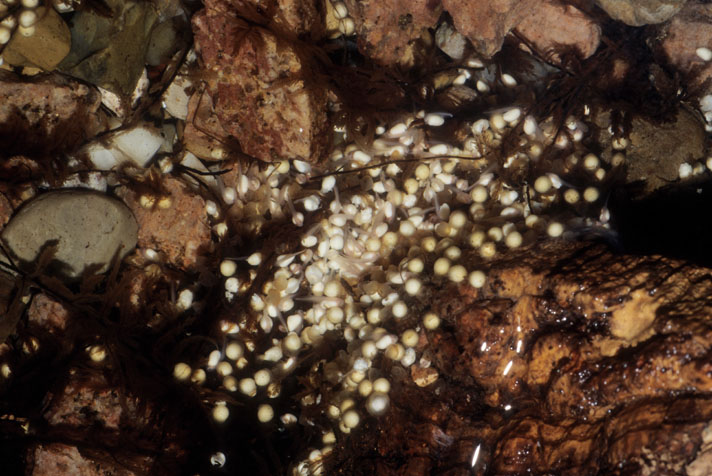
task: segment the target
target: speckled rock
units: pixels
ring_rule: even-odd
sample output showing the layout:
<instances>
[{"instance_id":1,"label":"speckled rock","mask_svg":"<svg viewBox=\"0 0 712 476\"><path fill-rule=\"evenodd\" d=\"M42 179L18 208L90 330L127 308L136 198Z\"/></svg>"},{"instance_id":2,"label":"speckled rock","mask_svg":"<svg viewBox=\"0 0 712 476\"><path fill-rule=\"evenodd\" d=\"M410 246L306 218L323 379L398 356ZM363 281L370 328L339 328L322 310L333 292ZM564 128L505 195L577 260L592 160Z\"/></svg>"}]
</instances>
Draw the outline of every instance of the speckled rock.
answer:
<instances>
[{"instance_id":1,"label":"speckled rock","mask_svg":"<svg viewBox=\"0 0 712 476\"><path fill-rule=\"evenodd\" d=\"M181 181L168 178L162 183L169 194L165 197L153 197L153 205L147 208L140 204L141 198L133 191L126 189L119 190L119 194L133 212L139 224L138 243L139 248L148 248L164 253L168 262L180 268L190 268L195 266L200 252L207 252L210 248L211 236L203 198L189 190Z\"/></svg>"},{"instance_id":2,"label":"speckled rock","mask_svg":"<svg viewBox=\"0 0 712 476\"><path fill-rule=\"evenodd\" d=\"M29 82L3 70L0 74L0 156L9 157L14 154L31 156L35 154L47 155L70 150L107 128L105 114L100 110L101 98L97 92L83 84L57 76L51 76Z\"/></svg>"},{"instance_id":3,"label":"speckled rock","mask_svg":"<svg viewBox=\"0 0 712 476\"><path fill-rule=\"evenodd\" d=\"M611 18L621 21L632 26L641 26L649 24L656 24L664 22L673 17L685 4L688 0L596 0L596 4L608 13Z\"/></svg>"},{"instance_id":4,"label":"speckled rock","mask_svg":"<svg viewBox=\"0 0 712 476\"><path fill-rule=\"evenodd\" d=\"M119 476L134 476L138 474L121 466L108 463L113 457L106 452L100 452L101 461L87 457L82 455L77 447L59 443L48 443L34 445L28 452L27 460L33 463L27 466L32 469L25 474L29 476L51 476L59 474L70 474L80 476L100 476L108 474ZM147 462L143 462L142 469L148 470L150 466ZM131 464L140 463L138 459Z\"/></svg>"},{"instance_id":5,"label":"speckled rock","mask_svg":"<svg viewBox=\"0 0 712 476\"><path fill-rule=\"evenodd\" d=\"M274 31L289 35L306 36L317 38L323 28L321 24L322 18L318 2L314 0L269 0L265 1L257 0L206 0L204 3L206 8L217 13L234 13L257 24L265 26Z\"/></svg>"},{"instance_id":6,"label":"speckled rock","mask_svg":"<svg viewBox=\"0 0 712 476\"><path fill-rule=\"evenodd\" d=\"M268 30L258 26L250 27L250 33L243 36L245 24L234 12L215 8L206 8L193 17L196 49L200 54L204 67L215 75L208 83L216 114L225 130L240 143L243 152L264 161L287 158L297 158L314 162L326 155L328 143L326 107L326 91L307 79L311 74L310 59L301 56L293 45Z\"/></svg>"},{"instance_id":7,"label":"speckled rock","mask_svg":"<svg viewBox=\"0 0 712 476\"><path fill-rule=\"evenodd\" d=\"M69 317L69 313L66 307L60 302L43 293L38 293L32 300L27 310L28 316L28 322L39 327L52 334L58 334L66 329Z\"/></svg>"},{"instance_id":8,"label":"speckled rock","mask_svg":"<svg viewBox=\"0 0 712 476\"><path fill-rule=\"evenodd\" d=\"M582 58L588 58L595 52L600 42L601 30L599 25L580 10L571 5L565 5L552 0L543 0L535 5L530 14L526 16L516 27L517 31L535 45L539 52L555 61L559 59L554 50L559 47L575 47Z\"/></svg>"},{"instance_id":9,"label":"speckled rock","mask_svg":"<svg viewBox=\"0 0 712 476\"><path fill-rule=\"evenodd\" d=\"M346 2L349 12L355 23L359 50L378 64L394 66L400 64L406 66L412 66L414 62L415 46L416 41L427 33L427 29L435 26L442 10L439 0L423 0L412 1L396 0L380 1L374 0L362 1L348 0Z\"/></svg>"},{"instance_id":10,"label":"speckled rock","mask_svg":"<svg viewBox=\"0 0 712 476\"><path fill-rule=\"evenodd\" d=\"M477 52L486 57L491 57L500 50L506 35L534 10L539 0L492 0L473 2L466 0L443 0L442 5L452 15L455 28L470 40Z\"/></svg>"},{"instance_id":11,"label":"speckled rock","mask_svg":"<svg viewBox=\"0 0 712 476\"><path fill-rule=\"evenodd\" d=\"M481 289L449 283L432 292L433 310L445 319L439 330L422 332L419 347L427 364L442 377L423 389L400 369L392 369L391 411L383 418L365 422L365 430L351 437L347 448L335 447L336 465L343 471L351 468L377 475L471 474L472 468L498 474L684 474L684 468L696 458L703 439L703 431L712 416L710 365L707 356L712 348L712 292L708 269L666 258L614 255L601 245L550 241L516 251L490 264L487 284Z\"/></svg>"},{"instance_id":12,"label":"speckled rock","mask_svg":"<svg viewBox=\"0 0 712 476\"><path fill-rule=\"evenodd\" d=\"M29 270L33 268L32 264L47 243L56 240L58 248L54 259L60 274L70 278L77 278L90 266L101 265L100 271L105 271L115 255L124 256L135 247L137 239L137 223L130 211L123 203L105 195L88 191L66 190L45 193L25 204L13 217L3 231L1 237L3 242L22 266Z\"/></svg>"}]
</instances>

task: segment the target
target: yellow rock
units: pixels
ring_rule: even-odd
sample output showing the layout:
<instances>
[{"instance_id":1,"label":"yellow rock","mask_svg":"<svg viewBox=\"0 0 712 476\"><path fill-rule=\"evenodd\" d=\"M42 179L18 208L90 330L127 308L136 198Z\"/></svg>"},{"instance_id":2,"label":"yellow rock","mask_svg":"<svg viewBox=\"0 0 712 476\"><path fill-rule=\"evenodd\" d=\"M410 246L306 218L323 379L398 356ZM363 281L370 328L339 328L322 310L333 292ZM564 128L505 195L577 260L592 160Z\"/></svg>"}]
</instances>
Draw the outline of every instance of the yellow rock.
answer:
<instances>
[{"instance_id":1,"label":"yellow rock","mask_svg":"<svg viewBox=\"0 0 712 476\"><path fill-rule=\"evenodd\" d=\"M32 36L26 37L16 31L4 50L2 55L5 62L15 66L37 67L45 71L52 71L70 51L71 43L71 36L69 28L60 16L53 8L39 7L37 11L39 20L35 25L35 32Z\"/></svg>"}]
</instances>

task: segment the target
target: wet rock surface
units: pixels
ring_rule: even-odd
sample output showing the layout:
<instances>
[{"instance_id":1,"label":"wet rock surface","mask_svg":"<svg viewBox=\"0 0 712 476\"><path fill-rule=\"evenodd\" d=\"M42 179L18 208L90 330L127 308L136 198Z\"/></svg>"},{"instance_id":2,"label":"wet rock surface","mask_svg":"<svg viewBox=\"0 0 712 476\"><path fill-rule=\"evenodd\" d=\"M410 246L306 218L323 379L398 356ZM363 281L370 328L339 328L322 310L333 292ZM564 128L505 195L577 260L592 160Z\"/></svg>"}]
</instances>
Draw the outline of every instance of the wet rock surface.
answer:
<instances>
[{"instance_id":1,"label":"wet rock surface","mask_svg":"<svg viewBox=\"0 0 712 476\"><path fill-rule=\"evenodd\" d=\"M129 190L123 190L119 193L135 216L139 225L138 247L151 249L164 254L169 262L181 268L190 268L195 266L199 255L206 253L210 247L210 231L205 210L205 201L200 195L193 193L179 181L169 179L164 182L165 191L163 195L153 194L141 195Z\"/></svg>"},{"instance_id":2,"label":"wet rock surface","mask_svg":"<svg viewBox=\"0 0 712 476\"><path fill-rule=\"evenodd\" d=\"M229 6L217 2L194 16L193 21L196 44L206 70L216 73L216 77L209 81L209 93L213 99L215 111L221 122L222 128L238 141L243 152L265 162L289 157L318 162L324 156L328 142L326 131L328 124L326 113L326 91L320 87L307 87L310 75L314 72L308 56L300 52L285 39L264 28L245 24Z\"/></svg>"},{"instance_id":3,"label":"wet rock surface","mask_svg":"<svg viewBox=\"0 0 712 476\"><path fill-rule=\"evenodd\" d=\"M477 52L485 57L490 57L501 49L505 36L534 10L538 2L531 0L496 0L481 2L469 2L465 0L443 0L443 8L452 14L454 23L457 30L468 38Z\"/></svg>"},{"instance_id":4,"label":"wet rock surface","mask_svg":"<svg viewBox=\"0 0 712 476\"><path fill-rule=\"evenodd\" d=\"M56 246L53 261L59 273L70 278L77 278L90 269L96 272L105 272L115 256L123 257L135 247L137 239L137 223L129 209L121 202L105 195L88 191L67 191L49 192L41 195L24 205L13 217L2 232L2 241L20 268L32 272L36 261L47 246Z\"/></svg>"},{"instance_id":5,"label":"wet rock surface","mask_svg":"<svg viewBox=\"0 0 712 476\"><path fill-rule=\"evenodd\" d=\"M630 126L625 161L625 181L630 184L635 184L636 192L639 196L646 196L677 181L680 177L680 165L685 164L693 164L705 156L706 149L704 125L697 115L681 108L675 115L674 121L659 124L643 119L634 119ZM596 121L603 127L610 123L610 114L604 113ZM610 148L613 141L604 139L603 143ZM610 150L610 156L615 154L616 150Z\"/></svg>"},{"instance_id":6,"label":"wet rock surface","mask_svg":"<svg viewBox=\"0 0 712 476\"><path fill-rule=\"evenodd\" d=\"M416 63L414 57L419 54L417 42L427 33L427 29L434 26L442 10L439 2L420 0L414 2L398 0L388 1L350 1L346 2L349 13L354 20L358 34L358 45L361 52L379 64L394 66L400 62L409 65Z\"/></svg>"},{"instance_id":7,"label":"wet rock surface","mask_svg":"<svg viewBox=\"0 0 712 476\"><path fill-rule=\"evenodd\" d=\"M712 304L708 269L658 257L617 256L599 245L559 245L541 244L490 266L487 285L481 291L450 285L433 292L432 300L447 320L441 331L426 332L429 361L441 377L424 392L407 376L398 374L393 409L385 419L374 421L341 454L353 454L352 459L337 459L336 474L434 474L468 474L472 470L497 474L553 473L560 474L670 474L684 474L682 469L696 458L712 408L707 398L712 385L707 362ZM394 463L398 455L412 455L402 464Z\"/></svg>"},{"instance_id":8,"label":"wet rock surface","mask_svg":"<svg viewBox=\"0 0 712 476\"><path fill-rule=\"evenodd\" d=\"M72 149L98 133L106 129L106 118L100 110L100 95L95 91L82 84L54 76L30 82L24 81L11 73L2 71L0 75L0 142L4 153L11 155L16 154L26 155L56 153Z\"/></svg>"},{"instance_id":9,"label":"wet rock surface","mask_svg":"<svg viewBox=\"0 0 712 476\"><path fill-rule=\"evenodd\" d=\"M613 19L621 21L632 26L641 26L649 24L656 24L664 22L673 17L687 2L686 0L596 0L596 4L606 11Z\"/></svg>"},{"instance_id":10,"label":"wet rock surface","mask_svg":"<svg viewBox=\"0 0 712 476\"><path fill-rule=\"evenodd\" d=\"M679 13L672 18L664 31L665 35L661 45L665 54L673 64L681 70L693 75L696 85L702 85L712 77L712 65L706 63L697 53L698 48L712 48L712 5L691 3L686 4ZM707 84L706 91L712 91L712 87Z\"/></svg>"},{"instance_id":11,"label":"wet rock surface","mask_svg":"<svg viewBox=\"0 0 712 476\"><path fill-rule=\"evenodd\" d=\"M701 475L709 473L711 454L712 253L709 220L699 219L712 201L710 145L698 106L708 64L709 11L706 3L690 2L663 25L632 28L585 1L405 1L213 0L195 3L110 0L111 13L86 7L60 15L72 28L71 73L87 82L10 75L0 100L0 134L12 147L0 150L0 224L29 199L60 187L97 187L124 200L137 220L139 248L109 272L79 281L59 281L48 269L31 276L0 275L0 471L29 474L144 475L210 474L291 475ZM658 22L669 10L648 8L685 2L617 2L635 22ZM664 247L636 247L628 233L650 245L662 229L670 240ZM196 54L186 52L190 26L195 34ZM18 62L25 75L38 69ZM101 110L97 85L106 89Z\"/></svg>"},{"instance_id":12,"label":"wet rock surface","mask_svg":"<svg viewBox=\"0 0 712 476\"><path fill-rule=\"evenodd\" d=\"M540 53L557 62L555 55L551 55L558 47L567 46L575 48L583 59L590 57L598 48L601 34L600 26L583 12L572 5L566 5L553 1L545 0L535 5L531 12L516 26L516 30L533 43Z\"/></svg>"}]
</instances>

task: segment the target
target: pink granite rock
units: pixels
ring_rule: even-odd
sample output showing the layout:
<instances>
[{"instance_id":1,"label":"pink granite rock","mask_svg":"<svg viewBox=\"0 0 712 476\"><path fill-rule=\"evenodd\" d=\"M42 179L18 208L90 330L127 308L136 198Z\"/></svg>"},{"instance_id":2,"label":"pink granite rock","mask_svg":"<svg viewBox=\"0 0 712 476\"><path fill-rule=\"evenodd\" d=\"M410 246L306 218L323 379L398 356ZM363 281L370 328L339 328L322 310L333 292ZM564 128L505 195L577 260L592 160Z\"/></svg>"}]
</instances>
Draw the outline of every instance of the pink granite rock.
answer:
<instances>
[{"instance_id":1,"label":"pink granite rock","mask_svg":"<svg viewBox=\"0 0 712 476\"><path fill-rule=\"evenodd\" d=\"M452 15L455 28L470 40L477 52L486 57L491 57L499 51L503 43L505 36L523 20L532 13L539 2L535 0L482 0L475 2L467 0L443 0L443 7Z\"/></svg>"},{"instance_id":2,"label":"pink granite rock","mask_svg":"<svg viewBox=\"0 0 712 476\"><path fill-rule=\"evenodd\" d=\"M387 0L383 1L369 0L361 1L347 0L348 13L354 20L358 37L359 50L364 54L378 63L384 65L404 64L408 66L412 64L413 48L414 44L429 28L434 27L442 11L439 0L417 0L413 1L397 0Z\"/></svg>"},{"instance_id":3,"label":"pink granite rock","mask_svg":"<svg viewBox=\"0 0 712 476\"><path fill-rule=\"evenodd\" d=\"M243 152L267 162L277 159L292 158L316 162L325 155L329 141L325 90L314 83L311 59L301 56L294 43L281 38L265 28L250 25L233 11L223 5L215 8L207 8L193 17L196 49L200 54L205 69L215 74L208 82L208 91L212 98L215 112L226 132L240 143Z\"/></svg>"},{"instance_id":4,"label":"pink granite rock","mask_svg":"<svg viewBox=\"0 0 712 476\"><path fill-rule=\"evenodd\" d=\"M564 46L573 47L577 49L583 59L588 58L595 52L600 42L601 34L600 26L592 19L580 10L570 5L565 5L552 0L543 0L534 7L529 15L524 18L515 29L532 43L541 54L555 62L559 61L559 55L555 52L558 47Z\"/></svg>"},{"instance_id":5,"label":"pink granite rock","mask_svg":"<svg viewBox=\"0 0 712 476\"><path fill-rule=\"evenodd\" d=\"M712 77L712 63L706 62L696 54L696 50L701 47L712 49L712 4L688 4L672 19L667 27L661 47L671 63L684 72L690 72L694 70L697 75L695 83L700 84Z\"/></svg>"}]
</instances>

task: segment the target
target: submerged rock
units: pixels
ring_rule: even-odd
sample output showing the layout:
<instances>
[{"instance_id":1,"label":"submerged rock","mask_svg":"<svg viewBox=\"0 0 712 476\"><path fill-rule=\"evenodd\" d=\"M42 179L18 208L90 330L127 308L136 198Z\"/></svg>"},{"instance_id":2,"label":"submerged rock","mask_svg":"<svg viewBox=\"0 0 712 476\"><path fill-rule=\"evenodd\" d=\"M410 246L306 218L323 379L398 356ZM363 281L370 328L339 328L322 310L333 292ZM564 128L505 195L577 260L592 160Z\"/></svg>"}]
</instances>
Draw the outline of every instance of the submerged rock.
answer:
<instances>
[{"instance_id":1,"label":"submerged rock","mask_svg":"<svg viewBox=\"0 0 712 476\"><path fill-rule=\"evenodd\" d=\"M16 154L30 156L36 155L55 154L74 149L85 141L108 128L105 114L100 110L101 102L99 94L88 86L59 76L50 76L30 82L24 81L19 77L4 71L0 73L0 155L9 156Z\"/></svg>"},{"instance_id":2,"label":"submerged rock","mask_svg":"<svg viewBox=\"0 0 712 476\"><path fill-rule=\"evenodd\" d=\"M18 34L13 35L12 39L2 51L2 59L11 65L18 66L36 67L50 73L66 56L70 52L71 37L69 28L61 17L53 8L39 7L37 11L38 21L34 26L34 33L29 36Z\"/></svg>"},{"instance_id":3,"label":"submerged rock","mask_svg":"<svg viewBox=\"0 0 712 476\"><path fill-rule=\"evenodd\" d=\"M597 5L607 12L613 19L621 21L631 26L641 26L649 24L656 24L664 22L673 17L685 4L688 0L596 0Z\"/></svg>"},{"instance_id":4,"label":"submerged rock","mask_svg":"<svg viewBox=\"0 0 712 476\"><path fill-rule=\"evenodd\" d=\"M116 254L124 256L135 247L137 240L137 224L130 210L121 202L105 195L83 190L63 190L45 193L25 204L13 217L2 232L1 239L19 266L28 271L34 271L33 263L47 245L56 242L57 246L53 261L60 274L70 278L78 278L90 267L99 265L98 271L105 271Z\"/></svg>"},{"instance_id":5,"label":"submerged rock","mask_svg":"<svg viewBox=\"0 0 712 476\"><path fill-rule=\"evenodd\" d=\"M342 471L352 466L370 474L471 474L472 469L500 474L648 474L651 467L678 469L664 474L680 474L695 458L712 411L708 396L712 388L708 358L712 340L712 289L708 269L657 256L639 257L612 254L604 246L560 241L542 243L511 254L490 266L487 283L480 291L465 285L448 284L432 291L433 306L446 319L436 331L422 331L420 349L440 379L424 388L394 367L391 411L383 417L366 423L368 430L352 436L347 448L337 444L334 462ZM454 467L462 467L462 472L447 472Z\"/></svg>"},{"instance_id":6,"label":"submerged rock","mask_svg":"<svg viewBox=\"0 0 712 476\"><path fill-rule=\"evenodd\" d=\"M378 64L392 66L401 65L409 67L415 63L416 45L419 39L428 37L427 29L435 26L442 11L439 1L421 1L411 2L398 0L380 1L354 1L350 0L346 2L350 16L353 17L359 50Z\"/></svg>"},{"instance_id":7,"label":"submerged rock","mask_svg":"<svg viewBox=\"0 0 712 476\"><path fill-rule=\"evenodd\" d=\"M327 129L329 125L326 113L326 89L310 82L314 65L289 41L262 27L249 25L227 6L215 6L203 10L192 18L197 50L200 54L205 68L213 77L208 82L208 92L214 103L214 111L226 132L240 143L242 151L262 161L292 158L317 162L326 154L329 143Z\"/></svg>"},{"instance_id":8,"label":"submerged rock","mask_svg":"<svg viewBox=\"0 0 712 476\"><path fill-rule=\"evenodd\" d=\"M525 18L529 15L538 2L534 0L494 0L478 2L472 2L465 0L443 0L443 8L450 13L453 18L454 25L458 31L468 38L477 52L486 57L491 57L501 49L505 36Z\"/></svg>"}]
</instances>

